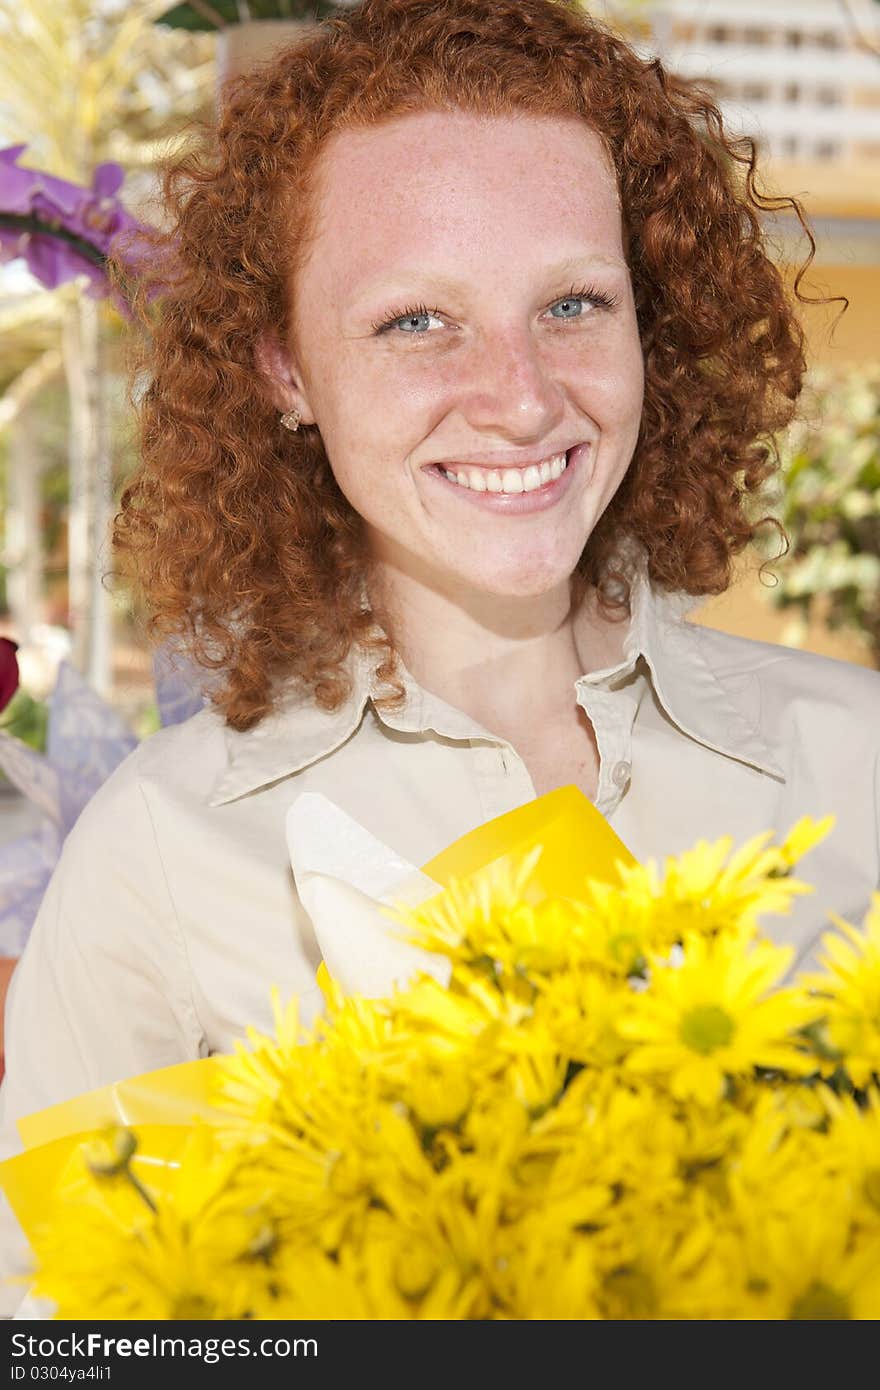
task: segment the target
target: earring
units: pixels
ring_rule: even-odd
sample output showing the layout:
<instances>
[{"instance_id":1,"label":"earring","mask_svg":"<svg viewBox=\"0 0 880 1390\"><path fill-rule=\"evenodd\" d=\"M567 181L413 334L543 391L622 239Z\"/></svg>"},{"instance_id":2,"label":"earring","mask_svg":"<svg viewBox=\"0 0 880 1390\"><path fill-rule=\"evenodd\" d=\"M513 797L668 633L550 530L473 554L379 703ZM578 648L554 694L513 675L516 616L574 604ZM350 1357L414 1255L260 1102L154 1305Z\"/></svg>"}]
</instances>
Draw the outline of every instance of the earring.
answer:
<instances>
[{"instance_id":1,"label":"earring","mask_svg":"<svg viewBox=\"0 0 880 1390\"><path fill-rule=\"evenodd\" d=\"M301 414L298 409L294 408L280 415L280 422L284 427L292 432L296 432L299 427L301 419Z\"/></svg>"}]
</instances>

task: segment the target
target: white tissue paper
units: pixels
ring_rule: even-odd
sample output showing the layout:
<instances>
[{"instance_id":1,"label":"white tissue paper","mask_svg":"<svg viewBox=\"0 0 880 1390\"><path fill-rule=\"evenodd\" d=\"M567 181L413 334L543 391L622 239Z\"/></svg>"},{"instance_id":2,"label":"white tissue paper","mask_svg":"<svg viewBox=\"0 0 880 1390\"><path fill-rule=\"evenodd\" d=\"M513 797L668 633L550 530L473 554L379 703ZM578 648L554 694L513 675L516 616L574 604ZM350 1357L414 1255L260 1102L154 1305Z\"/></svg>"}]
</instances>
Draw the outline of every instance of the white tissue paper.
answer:
<instances>
[{"instance_id":1,"label":"white tissue paper","mask_svg":"<svg viewBox=\"0 0 880 1390\"><path fill-rule=\"evenodd\" d=\"M298 896L312 922L327 970L344 993L379 999L406 985L417 972L426 972L443 985L448 984L452 966L446 958L420 949L406 941L404 927L381 910L393 903L418 904L442 890L440 885L397 854L326 797L316 793L302 793L289 808L286 819L287 842Z\"/></svg>"}]
</instances>

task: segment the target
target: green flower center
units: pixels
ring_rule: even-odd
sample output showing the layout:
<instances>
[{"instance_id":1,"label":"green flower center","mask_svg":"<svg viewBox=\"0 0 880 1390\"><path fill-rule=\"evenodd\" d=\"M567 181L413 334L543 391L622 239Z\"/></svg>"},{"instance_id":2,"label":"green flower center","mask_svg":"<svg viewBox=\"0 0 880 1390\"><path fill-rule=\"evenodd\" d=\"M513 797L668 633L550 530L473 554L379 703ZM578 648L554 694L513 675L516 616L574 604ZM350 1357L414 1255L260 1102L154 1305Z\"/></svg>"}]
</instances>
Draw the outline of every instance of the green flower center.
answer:
<instances>
[{"instance_id":1,"label":"green flower center","mask_svg":"<svg viewBox=\"0 0 880 1390\"><path fill-rule=\"evenodd\" d=\"M215 1305L196 1291L180 1293L175 1299L168 1314L169 1320L211 1320L215 1317L216 1311Z\"/></svg>"},{"instance_id":2,"label":"green flower center","mask_svg":"<svg viewBox=\"0 0 880 1390\"><path fill-rule=\"evenodd\" d=\"M603 1279L603 1290L606 1316L612 1320L643 1320L651 1317L657 1312L658 1304L657 1290L651 1277L644 1271L635 1266L625 1266L611 1272Z\"/></svg>"},{"instance_id":3,"label":"green flower center","mask_svg":"<svg viewBox=\"0 0 880 1390\"><path fill-rule=\"evenodd\" d=\"M628 966L628 973L633 973L643 962L642 943L636 932L622 931L610 937L608 941L608 949L611 957L617 964Z\"/></svg>"},{"instance_id":4,"label":"green flower center","mask_svg":"<svg viewBox=\"0 0 880 1390\"><path fill-rule=\"evenodd\" d=\"M876 1210L880 1210L880 1168L876 1168L868 1171L865 1177L864 1184L864 1193L867 1200Z\"/></svg>"},{"instance_id":5,"label":"green flower center","mask_svg":"<svg viewBox=\"0 0 880 1390\"><path fill-rule=\"evenodd\" d=\"M707 1054L729 1043L734 1034L735 1028L734 1021L726 1011L717 1005L705 1005L691 1009L683 1016L680 1027L680 1039L687 1047L702 1054Z\"/></svg>"},{"instance_id":6,"label":"green flower center","mask_svg":"<svg viewBox=\"0 0 880 1390\"><path fill-rule=\"evenodd\" d=\"M438 1271L438 1261L433 1252L425 1246L411 1245L400 1250L397 1254L394 1267L395 1281L400 1292L406 1299L418 1299L428 1291L436 1278Z\"/></svg>"},{"instance_id":7,"label":"green flower center","mask_svg":"<svg viewBox=\"0 0 880 1390\"><path fill-rule=\"evenodd\" d=\"M815 1282L794 1302L788 1320L850 1320L851 1316L848 1299L837 1291L821 1283Z\"/></svg>"}]
</instances>

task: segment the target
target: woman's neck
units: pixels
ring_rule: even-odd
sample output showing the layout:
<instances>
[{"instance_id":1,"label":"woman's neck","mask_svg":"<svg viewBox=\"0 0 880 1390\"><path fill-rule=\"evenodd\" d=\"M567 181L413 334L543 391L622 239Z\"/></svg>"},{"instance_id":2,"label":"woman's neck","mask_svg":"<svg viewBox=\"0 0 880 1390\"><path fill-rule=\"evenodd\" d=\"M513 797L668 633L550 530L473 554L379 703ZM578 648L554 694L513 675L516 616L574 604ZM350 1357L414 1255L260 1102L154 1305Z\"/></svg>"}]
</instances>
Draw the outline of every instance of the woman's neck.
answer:
<instances>
[{"instance_id":1,"label":"woman's neck","mask_svg":"<svg viewBox=\"0 0 880 1390\"><path fill-rule=\"evenodd\" d=\"M553 717L574 702L573 685L580 675L618 660L622 647L621 624L611 624L599 614L590 593L574 618L570 582L545 594L521 598L445 593L390 568L379 568L371 580L371 598L408 672L420 686L500 735L528 727L543 717Z\"/></svg>"}]
</instances>

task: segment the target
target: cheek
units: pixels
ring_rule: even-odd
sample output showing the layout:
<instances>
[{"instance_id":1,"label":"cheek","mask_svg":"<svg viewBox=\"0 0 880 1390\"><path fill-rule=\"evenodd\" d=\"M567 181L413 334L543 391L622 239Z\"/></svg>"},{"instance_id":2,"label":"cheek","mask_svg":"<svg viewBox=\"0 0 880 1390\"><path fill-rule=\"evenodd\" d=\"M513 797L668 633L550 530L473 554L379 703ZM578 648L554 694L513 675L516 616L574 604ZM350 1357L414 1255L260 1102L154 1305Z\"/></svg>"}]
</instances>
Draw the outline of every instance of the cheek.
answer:
<instances>
[{"instance_id":1,"label":"cheek","mask_svg":"<svg viewBox=\"0 0 880 1390\"><path fill-rule=\"evenodd\" d=\"M374 419L382 419L393 429L406 426L408 421L431 422L436 412L460 397L473 373L466 360L467 354L446 354L429 347L402 347L385 355L377 355L377 361L359 372L364 398L371 403L371 427Z\"/></svg>"},{"instance_id":2,"label":"cheek","mask_svg":"<svg viewBox=\"0 0 880 1390\"><path fill-rule=\"evenodd\" d=\"M379 525L405 508L411 487L405 464L406 450L399 432L383 427L381 417L377 421L371 412L368 420L366 413L348 411L343 417L337 412L335 419L322 435L331 470L342 493L357 513L371 524Z\"/></svg>"},{"instance_id":3,"label":"cheek","mask_svg":"<svg viewBox=\"0 0 880 1390\"><path fill-rule=\"evenodd\" d=\"M639 340L627 334L625 341L602 343L593 347L581 361L582 379L587 385L585 390L603 403L606 410L621 417L628 417L636 409L640 409L645 385L645 365Z\"/></svg>"},{"instance_id":4,"label":"cheek","mask_svg":"<svg viewBox=\"0 0 880 1390\"><path fill-rule=\"evenodd\" d=\"M585 407L592 412L604 433L629 438L634 446L641 420L644 394L644 374L642 357L640 352L605 362L598 375L594 374L583 398Z\"/></svg>"},{"instance_id":5,"label":"cheek","mask_svg":"<svg viewBox=\"0 0 880 1390\"><path fill-rule=\"evenodd\" d=\"M457 388L454 373L426 360L401 361L399 356L376 354L373 361L365 363L361 353L336 352L316 376L316 387L311 398L318 416L327 420L327 428L351 447L357 447L369 441L372 447L383 441L397 440L404 445L414 443Z\"/></svg>"}]
</instances>

